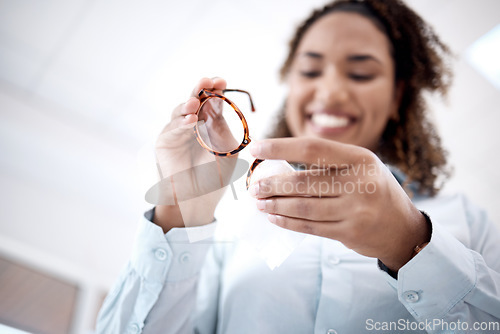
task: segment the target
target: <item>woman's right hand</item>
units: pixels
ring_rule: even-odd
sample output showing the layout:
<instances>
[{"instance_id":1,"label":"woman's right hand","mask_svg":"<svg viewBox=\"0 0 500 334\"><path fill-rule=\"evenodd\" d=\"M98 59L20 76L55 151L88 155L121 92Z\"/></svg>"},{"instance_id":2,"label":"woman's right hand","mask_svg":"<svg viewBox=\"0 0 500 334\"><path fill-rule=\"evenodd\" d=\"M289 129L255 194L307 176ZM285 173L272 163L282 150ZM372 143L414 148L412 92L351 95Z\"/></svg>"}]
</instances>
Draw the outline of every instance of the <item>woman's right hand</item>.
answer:
<instances>
[{"instance_id":1,"label":"woman's right hand","mask_svg":"<svg viewBox=\"0 0 500 334\"><path fill-rule=\"evenodd\" d=\"M169 192L173 192L173 199L174 205L157 205L153 222L162 227L165 233L173 227L181 227L207 224L213 221L213 214L218 203L223 194L224 179L231 176L236 160L236 156L226 157L217 157L206 150L197 142L193 127L198 120L196 113L200 105L198 94L201 89L213 90L221 95L226 86L226 80L219 78L210 79L202 78L193 90L190 98L184 103L178 106L172 113L171 120L160 133L156 143L156 152L158 167L163 178L169 178L172 182ZM206 191L208 190L219 189L215 191ZM215 170L218 175L213 175Z\"/></svg>"}]
</instances>

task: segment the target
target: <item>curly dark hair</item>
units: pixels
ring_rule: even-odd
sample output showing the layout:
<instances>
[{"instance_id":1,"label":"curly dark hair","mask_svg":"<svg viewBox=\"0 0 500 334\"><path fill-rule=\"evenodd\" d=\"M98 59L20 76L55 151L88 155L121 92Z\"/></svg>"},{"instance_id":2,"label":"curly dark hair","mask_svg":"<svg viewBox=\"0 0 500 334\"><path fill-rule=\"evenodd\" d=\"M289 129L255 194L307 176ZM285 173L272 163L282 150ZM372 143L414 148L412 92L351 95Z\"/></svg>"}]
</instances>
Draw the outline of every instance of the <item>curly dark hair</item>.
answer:
<instances>
[{"instance_id":1,"label":"curly dark hair","mask_svg":"<svg viewBox=\"0 0 500 334\"><path fill-rule=\"evenodd\" d=\"M434 196L450 174L446 158L447 154L443 148L438 134L427 113L427 106L423 95L425 91L439 93L445 96L451 83L452 75L448 61L451 55L450 49L441 41L432 28L421 17L399 0L337 0L313 12L297 29L289 45L289 52L280 72L282 81L286 79L298 47L306 31L320 18L330 13L340 11L357 13L370 19L389 39L393 47L392 54L395 65L395 80L404 84L397 120L389 120L375 153L385 162L400 169L407 176L404 187L415 181L418 186L418 193ZM285 120L283 107L278 121L270 137L286 137L291 136Z\"/></svg>"}]
</instances>

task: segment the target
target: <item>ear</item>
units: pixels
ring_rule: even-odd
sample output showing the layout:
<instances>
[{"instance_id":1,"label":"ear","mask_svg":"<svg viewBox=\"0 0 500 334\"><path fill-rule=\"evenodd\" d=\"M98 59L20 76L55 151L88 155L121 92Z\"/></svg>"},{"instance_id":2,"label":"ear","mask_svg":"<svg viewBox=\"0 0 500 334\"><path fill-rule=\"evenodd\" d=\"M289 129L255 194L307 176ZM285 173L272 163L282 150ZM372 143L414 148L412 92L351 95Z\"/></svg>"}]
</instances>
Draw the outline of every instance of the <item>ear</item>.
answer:
<instances>
[{"instance_id":1,"label":"ear","mask_svg":"<svg viewBox=\"0 0 500 334\"><path fill-rule=\"evenodd\" d=\"M400 80L395 83L394 98L391 106L390 119L394 120L395 122L399 121L399 109L404 91L405 86L403 81L401 80Z\"/></svg>"}]
</instances>

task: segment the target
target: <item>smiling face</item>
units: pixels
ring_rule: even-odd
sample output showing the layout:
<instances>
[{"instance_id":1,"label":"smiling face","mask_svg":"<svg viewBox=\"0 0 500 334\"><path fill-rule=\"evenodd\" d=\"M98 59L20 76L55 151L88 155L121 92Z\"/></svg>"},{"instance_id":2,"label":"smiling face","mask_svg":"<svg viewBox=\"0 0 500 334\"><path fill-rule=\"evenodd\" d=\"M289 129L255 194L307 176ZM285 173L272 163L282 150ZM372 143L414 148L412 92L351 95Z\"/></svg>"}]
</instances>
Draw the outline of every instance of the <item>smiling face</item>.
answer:
<instances>
[{"instance_id":1,"label":"smiling face","mask_svg":"<svg viewBox=\"0 0 500 334\"><path fill-rule=\"evenodd\" d=\"M286 122L293 136L314 136L362 146L374 151L390 117L396 117L398 108L398 99L395 87L394 63L390 51L390 42L371 20L359 14L339 11L328 14L320 18L307 30L298 47L288 75L289 94L286 105Z\"/></svg>"}]
</instances>

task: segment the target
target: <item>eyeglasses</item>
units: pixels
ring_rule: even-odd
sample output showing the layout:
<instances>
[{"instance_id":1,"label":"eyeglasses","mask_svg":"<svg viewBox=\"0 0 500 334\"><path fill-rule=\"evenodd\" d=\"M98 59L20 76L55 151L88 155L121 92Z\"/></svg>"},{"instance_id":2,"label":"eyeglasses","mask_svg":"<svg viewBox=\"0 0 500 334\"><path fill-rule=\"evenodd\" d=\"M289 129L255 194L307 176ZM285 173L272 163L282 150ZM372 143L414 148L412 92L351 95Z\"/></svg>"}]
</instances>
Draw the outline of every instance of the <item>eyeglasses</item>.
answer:
<instances>
[{"instance_id":1,"label":"eyeglasses","mask_svg":"<svg viewBox=\"0 0 500 334\"><path fill-rule=\"evenodd\" d=\"M249 134L248 124L243 114L236 104L223 95L216 93L212 90L202 89L198 94L200 101L200 105L196 113L199 120L194 127L196 138L201 146L214 155L224 157L235 155L249 145L251 141ZM236 89L224 89L222 93L233 92L245 94L249 99L251 112L255 112L254 104L250 95L247 91ZM255 168L264 160L256 159L252 164L247 174L246 183L246 188L249 188L251 176ZM241 142L237 139L241 137Z\"/></svg>"}]
</instances>

